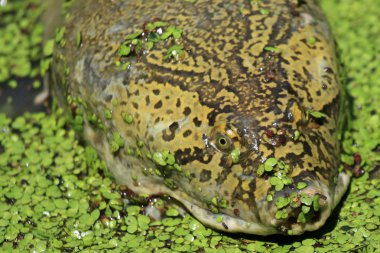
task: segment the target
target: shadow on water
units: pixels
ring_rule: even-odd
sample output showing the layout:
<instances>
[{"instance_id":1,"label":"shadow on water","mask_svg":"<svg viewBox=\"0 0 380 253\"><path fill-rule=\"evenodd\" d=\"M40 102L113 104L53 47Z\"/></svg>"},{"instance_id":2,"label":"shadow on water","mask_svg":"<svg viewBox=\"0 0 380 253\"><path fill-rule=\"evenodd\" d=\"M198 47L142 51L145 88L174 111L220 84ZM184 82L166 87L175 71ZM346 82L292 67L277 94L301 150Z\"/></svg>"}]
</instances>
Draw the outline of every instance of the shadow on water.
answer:
<instances>
[{"instance_id":1,"label":"shadow on water","mask_svg":"<svg viewBox=\"0 0 380 253\"><path fill-rule=\"evenodd\" d=\"M23 78L25 79L17 79L17 87L13 88L9 87L6 83L0 83L0 113L5 113L9 117L14 118L21 115L26 112L36 112L47 111L48 107L47 105L47 101L40 103L35 102L36 97L43 92L43 87L37 88L32 87L32 84L35 79Z\"/></svg>"}]
</instances>

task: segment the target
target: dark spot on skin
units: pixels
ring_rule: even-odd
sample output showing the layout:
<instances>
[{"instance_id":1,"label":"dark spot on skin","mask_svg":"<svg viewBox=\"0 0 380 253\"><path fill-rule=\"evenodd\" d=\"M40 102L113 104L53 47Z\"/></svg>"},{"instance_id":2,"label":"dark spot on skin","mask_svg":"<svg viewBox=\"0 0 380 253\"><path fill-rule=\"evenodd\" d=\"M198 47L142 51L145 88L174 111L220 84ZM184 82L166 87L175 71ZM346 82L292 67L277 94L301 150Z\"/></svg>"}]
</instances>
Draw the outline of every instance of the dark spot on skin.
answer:
<instances>
[{"instance_id":1,"label":"dark spot on skin","mask_svg":"<svg viewBox=\"0 0 380 253\"><path fill-rule=\"evenodd\" d=\"M354 177L357 178L362 177L360 176L364 175L365 171L364 169L357 165L356 165L352 171Z\"/></svg>"},{"instance_id":2,"label":"dark spot on skin","mask_svg":"<svg viewBox=\"0 0 380 253\"><path fill-rule=\"evenodd\" d=\"M181 106L181 102L179 98L178 98L176 103L176 107L180 107Z\"/></svg>"},{"instance_id":3,"label":"dark spot on skin","mask_svg":"<svg viewBox=\"0 0 380 253\"><path fill-rule=\"evenodd\" d=\"M265 133L267 137L272 138L274 136L274 132L271 130L267 130Z\"/></svg>"},{"instance_id":4,"label":"dark spot on skin","mask_svg":"<svg viewBox=\"0 0 380 253\"><path fill-rule=\"evenodd\" d=\"M160 94L160 90L158 89L154 89L153 92L155 95L159 95Z\"/></svg>"},{"instance_id":5,"label":"dark spot on skin","mask_svg":"<svg viewBox=\"0 0 380 253\"><path fill-rule=\"evenodd\" d=\"M189 107L185 107L185 108L183 112L184 115L186 116L190 115L191 111L191 109Z\"/></svg>"},{"instance_id":6,"label":"dark spot on skin","mask_svg":"<svg viewBox=\"0 0 380 253\"><path fill-rule=\"evenodd\" d=\"M145 99L146 103L146 105L149 105L150 103L150 98L148 94Z\"/></svg>"},{"instance_id":7,"label":"dark spot on skin","mask_svg":"<svg viewBox=\"0 0 380 253\"><path fill-rule=\"evenodd\" d=\"M157 102L154 106L155 109L158 109L162 107L162 101L161 100Z\"/></svg>"},{"instance_id":8,"label":"dark spot on skin","mask_svg":"<svg viewBox=\"0 0 380 253\"><path fill-rule=\"evenodd\" d=\"M222 222L222 224L224 228L224 229L228 230L229 229L226 223Z\"/></svg>"},{"instance_id":9,"label":"dark spot on skin","mask_svg":"<svg viewBox=\"0 0 380 253\"><path fill-rule=\"evenodd\" d=\"M234 212L235 216L240 216L240 210L238 209L234 209Z\"/></svg>"},{"instance_id":10,"label":"dark spot on skin","mask_svg":"<svg viewBox=\"0 0 380 253\"><path fill-rule=\"evenodd\" d=\"M321 91L319 89L316 93L317 96L321 96Z\"/></svg>"},{"instance_id":11,"label":"dark spot on skin","mask_svg":"<svg viewBox=\"0 0 380 253\"><path fill-rule=\"evenodd\" d=\"M132 104L135 109L138 109L138 104L134 102Z\"/></svg>"},{"instance_id":12,"label":"dark spot on skin","mask_svg":"<svg viewBox=\"0 0 380 253\"><path fill-rule=\"evenodd\" d=\"M187 130L183 133L183 137L185 138L191 135L192 131L191 130Z\"/></svg>"},{"instance_id":13,"label":"dark spot on skin","mask_svg":"<svg viewBox=\"0 0 380 253\"><path fill-rule=\"evenodd\" d=\"M124 106L128 104L127 103L126 101L122 101L121 100L120 105Z\"/></svg>"},{"instance_id":14,"label":"dark spot on skin","mask_svg":"<svg viewBox=\"0 0 380 253\"><path fill-rule=\"evenodd\" d=\"M202 163L206 164L210 163L212 159L212 155L208 155L206 150L202 148L194 147L193 149L189 148L182 149L184 150L179 149L175 152L175 156L176 160L180 165L184 165L196 160Z\"/></svg>"},{"instance_id":15,"label":"dark spot on skin","mask_svg":"<svg viewBox=\"0 0 380 253\"><path fill-rule=\"evenodd\" d=\"M298 61L299 59L299 58L295 56L291 56L291 59L294 61Z\"/></svg>"},{"instance_id":16,"label":"dark spot on skin","mask_svg":"<svg viewBox=\"0 0 380 253\"><path fill-rule=\"evenodd\" d=\"M211 172L212 171L208 170L203 169L200 175L200 182L206 182L210 180L211 176Z\"/></svg>"},{"instance_id":17,"label":"dark spot on skin","mask_svg":"<svg viewBox=\"0 0 380 253\"><path fill-rule=\"evenodd\" d=\"M324 72L331 74L334 74L333 70L329 67L325 67L327 68L324 68Z\"/></svg>"},{"instance_id":18,"label":"dark spot on skin","mask_svg":"<svg viewBox=\"0 0 380 253\"><path fill-rule=\"evenodd\" d=\"M108 102L110 102L112 100L113 96L111 95L106 95L105 97L105 101Z\"/></svg>"},{"instance_id":19,"label":"dark spot on skin","mask_svg":"<svg viewBox=\"0 0 380 253\"><path fill-rule=\"evenodd\" d=\"M173 122L169 127L170 131L172 132L176 131L179 127L179 126L178 122Z\"/></svg>"},{"instance_id":20,"label":"dark spot on skin","mask_svg":"<svg viewBox=\"0 0 380 253\"><path fill-rule=\"evenodd\" d=\"M165 96L166 101L167 100L170 99L170 96Z\"/></svg>"},{"instance_id":21,"label":"dark spot on skin","mask_svg":"<svg viewBox=\"0 0 380 253\"><path fill-rule=\"evenodd\" d=\"M283 135L279 135L278 138L279 143L283 145L286 143L286 137Z\"/></svg>"},{"instance_id":22,"label":"dark spot on skin","mask_svg":"<svg viewBox=\"0 0 380 253\"><path fill-rule=\"evenodd\" d=\"M200 127L202 122L197 118L199 117L195 117L193 120L194 123L196 127Z\"/></svg>"},{"instance_id":23,"label":"dark spot on skin","mask_svg":"<svg viewBox=\"0 0 380 253\"><path fill-rule=\"evenodd\" d=\"M173 114L173 110L170 109L165 112L168 114Z\"/></svg>"},{"instance_id":24,"label":"dark spot on skin","mask_svg":"<svg viewBox=\"0 0 380 253\"><path fill-rule=\"evenodd\" d=\"M168 142L169 141L173 140L175 137L175 131L168 131L168 129L166 129L162 131L162 136L163 140Z\"/></svg>"}]
</instances>

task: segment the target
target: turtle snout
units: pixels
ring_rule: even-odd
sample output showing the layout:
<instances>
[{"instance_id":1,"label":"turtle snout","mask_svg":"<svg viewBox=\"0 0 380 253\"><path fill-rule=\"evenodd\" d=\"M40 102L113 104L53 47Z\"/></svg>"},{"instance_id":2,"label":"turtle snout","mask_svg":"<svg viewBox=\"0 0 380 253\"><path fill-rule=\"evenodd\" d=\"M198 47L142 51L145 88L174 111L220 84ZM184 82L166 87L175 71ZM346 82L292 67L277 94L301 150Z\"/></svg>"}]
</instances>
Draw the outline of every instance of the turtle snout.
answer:
<instances>
[{"instance_id":1,"label":"turtle snout","mask_svg":"<svg viewBox=\"0 0 380 253\"><path fill-rule=\"evenodd\" d=\"M275 226L278 231L282 233L292 235L301 234L306 231L316 230L323 225L330 214L332 209L330 196L322 188L308 187L305 189L287 192L283 191L276 194L270 204L269 212L272 219L271 222L273 226Z\"/></svg>"}]
</instances>

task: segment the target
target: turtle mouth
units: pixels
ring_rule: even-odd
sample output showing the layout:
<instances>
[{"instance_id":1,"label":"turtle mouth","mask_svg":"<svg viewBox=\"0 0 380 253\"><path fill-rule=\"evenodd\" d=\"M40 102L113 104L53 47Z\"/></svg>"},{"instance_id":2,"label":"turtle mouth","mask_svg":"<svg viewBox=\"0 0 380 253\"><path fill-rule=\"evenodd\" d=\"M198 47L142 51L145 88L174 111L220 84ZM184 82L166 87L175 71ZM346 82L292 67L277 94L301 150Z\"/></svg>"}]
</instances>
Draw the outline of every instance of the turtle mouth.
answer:
<instances>
[{"instance_id":1,"label":"turtle mouth","mask_svg":"<svg viewBox=\"0 0 380 253\"><path fill-rule=\"evenodd\" d=\"M233 233L246 233L266 236L274 234L295 235L299 235L307 231L312 231L322 227L330 214L332 209L329 200L322 199L320 202L320 206L317 211L309 209L307 215L304 215L305 209L304 207L302 211L302 205L296 208L289 207L284 209L280 209L281 212L286 213L286 218L279 217L278 214L279 210L276 206L268 207L272 204L264 203L261 209L260 221L247 221L242 218L222 213L218 213L216 214L193 203L186 201L182 201L185 207L201 222L215 229ZM300 220L300 217L306 216L304 220Z\"/></svg>"},{"instance_id":2,"label":"turtle mouth","mask_svg":"<svg viewBox=\"0 0 380 253\"><path fill-rule=\"evenodd\" d=\"M204 224L215 229L227 232L238 233L246 233L260 235L269 235L278 233L277 228L256 222L249 222L243 219L238 217L234 217L226 214L220 213L216 214L197 205L186 201L182 201L183 205L200 221Z\"/></svg>"},{"instance_id":3,"label":"turtle mouth","mask_svg":"<svg viewBox=\"0 0 380 253\"><path fill-rule=\"evenodd\" d=\"M340 173L338 179L338 184L332 189L318 181L312 183L307 187L292 194L283 190L271 201L264 200L257 202L259 218L256 220L249 220L239 217L222 213L214 213L209 210L189 201L182 199L182 204L200 221L208 226L225 232L253 234L266 236L274 234L295 235L300 235L307 231L313 231L322 227L326 222L335 207L340 201L348 186L349 176L344 173Z\"/></svg>"},{"instance_id":4,"label":"turtle mouth","mask_svg":"<svg viewBox=\"0 0 380 253\"><path fill-rule=\"evenodd\" d=\"M271 223L276 229L278 233L289 235L298 235L303 233L306 231L311 231L316 230L323 226L330 215L332 211L332 200L330 196L318 190L311 188L309 188L292 197L278 197L274 202L276 203L270 207L269 212L272 218Z\"/></svg>"}]
</instances>

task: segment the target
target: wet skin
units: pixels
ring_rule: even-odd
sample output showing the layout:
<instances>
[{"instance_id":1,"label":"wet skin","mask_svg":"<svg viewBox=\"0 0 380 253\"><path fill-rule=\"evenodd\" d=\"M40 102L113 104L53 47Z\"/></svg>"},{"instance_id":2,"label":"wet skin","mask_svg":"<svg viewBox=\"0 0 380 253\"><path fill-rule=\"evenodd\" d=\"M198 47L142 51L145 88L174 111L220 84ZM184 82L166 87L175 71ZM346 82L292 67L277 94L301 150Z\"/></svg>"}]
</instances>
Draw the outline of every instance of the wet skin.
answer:
<instances>
[{"instance_id":1,"label":"wet skin","mask_svg":"<svg viewBox=\"0 0 380 253\"><path fill-rule=\"evenodd\" d=\"M219 230L264 235L280 233L294 235L321 228L347 189L350 175L339 171L340 151L338 136L341 130L343 119L342 109L343 99L333 41L324 17L315 1L244 1L141 1L91 1L77 0L73 5L65 24L66 30L62 41L56 46L51 76L53 95L78 119L84 118L83 128L86 140L94 146L105 160L118 183L126 185L137 193L166 194L179 200L201 222ZM143 34L137 38L145 43L150 33L162 34L168 26L174 26L182 31L180 38L169 38L155 43L154 48L120 57L119 51L127 36L143 28ZM180 57L165 58L173 43L183 47ZM146 25L160 20L169 25L148 31ZM118 63L131 63L125 70Z\"/></svg>"}]
</instances>

